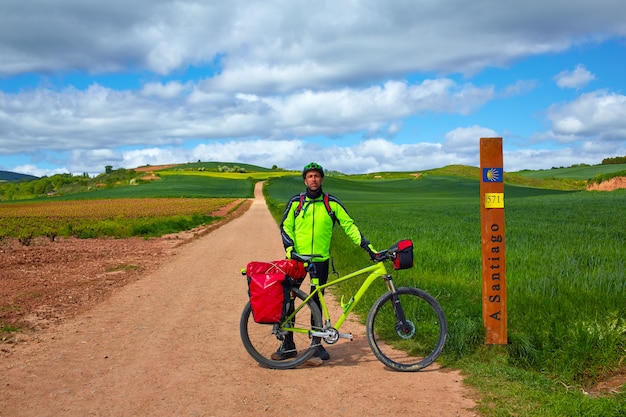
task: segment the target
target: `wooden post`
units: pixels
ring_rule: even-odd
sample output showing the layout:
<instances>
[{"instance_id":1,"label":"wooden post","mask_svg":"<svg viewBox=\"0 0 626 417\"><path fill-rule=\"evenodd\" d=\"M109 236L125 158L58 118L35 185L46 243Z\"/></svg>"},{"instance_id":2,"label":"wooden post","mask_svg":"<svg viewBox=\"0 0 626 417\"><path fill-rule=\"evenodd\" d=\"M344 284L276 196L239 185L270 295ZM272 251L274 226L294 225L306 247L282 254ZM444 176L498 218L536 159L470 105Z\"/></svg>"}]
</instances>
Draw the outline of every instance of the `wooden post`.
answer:
<instances>
[{"instance_id":1,"label":"wooden post","mask_svg":"<svg viewBox=\"0 0 626 417\"><path fill-rule=\"evenodd\" d=\"M486 344L507 344L506 283L506 265L504 209L504 195L502 138L480 138L480 149L481 180L480 185L482 244L482 303L483 321L486 332Z\"/></svg>"}]
</instances>

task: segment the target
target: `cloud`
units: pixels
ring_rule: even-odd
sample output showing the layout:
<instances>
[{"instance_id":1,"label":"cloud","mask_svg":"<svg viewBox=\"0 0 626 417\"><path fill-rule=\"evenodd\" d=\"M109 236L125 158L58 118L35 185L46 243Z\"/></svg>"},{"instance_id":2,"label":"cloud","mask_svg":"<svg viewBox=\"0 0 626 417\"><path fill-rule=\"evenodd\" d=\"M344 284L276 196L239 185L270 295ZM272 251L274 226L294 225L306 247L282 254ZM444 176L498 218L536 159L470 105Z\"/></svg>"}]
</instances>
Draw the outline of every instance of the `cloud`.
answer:
<instances>
[{"instance_id":1,"label":"cloud","mask_svg":"<svg viewBox=\"0 0 626 417\"><path fill-rule=\"evenodd\" d=\"M458 84L448 78L424 80L416 84L400 81L389 81L379 86L321 91L307 90L284 96L241 94L229 96L206 90L206 86L190 82L148 83L140 91L126 90L115 90L94 84L83 90L70 87L61 90L43 89L25 91L12 94L0 93L0 134L3 138L0 151L5 154L28 152L34 148L41 150L107 149L125 146L146 146L182 144L186 140L265 137L277 139L362 132L371 137L373 131L385 131L391 136L398 131L398 120L412 115L437 112L467 114L479 108L493 96L493 87L477 87L471 84Z\"/></svg>"},{"instance_id":2,"label":"cloud","mask_svg":"<svg viewBox=\"0 0 626 417\"><path fill-rule=\"evenodd\" d=\"M152 96L157 97L163 99L173 99L178 98L189 89L189 83L184 84L178 81L171 81L166 83L154 82L148 83L144 85L141 92L147 96Z\"/></svg>"},{"instance_id":3,"label":"cloud","mask_svg":"<svg viewBox=\"0 0 626 417\"><path fill-rule=\"evenodd\" d=\"M538 54L561 51L575 43L588 40L590 32L594 37L624 36L626 25L623 18L624 5L621 0L605 0L593 3L584 0L570 1L565 16L562 3L531 0L504 8L494 8L488 1L469 2L460 0L433 5L386 1L338 2L329 0L314 2L270 0L256 3L240 0L225 2L202 2L158 0L138 0L132 2L113 0L77 7L73 0L31 0L26 4L20 0L5 0L0 18L0 74L6 76L40 71L50 73L81 71L93 74L132 69L168 75L192 66L214 65L216 74L212 83L216 88L231 91L238 85L246 92L260 93L280 89L322 88L345 83L361 84L391 75L394 79L415 71L456 72L471 73L493 65L503 66L516 59Z\"/></svg>"},{"instance_id":4,"label":"cloud","mask_svg":"<svg viewBox=\"0 0 626 417\"><path fill-rule=\"evenodd\" d=\"M502 98L511 97L522 95L530 92L536 89L538 84L537 80L519 80L512 84L505 87L505 88L498 96Z\"/></svg>"},{"instance_id":5,"label":"cloud","mask_svg":"<svg viewBox=\"0 0 626 417\"><path fill-rule=\"evenodd\" d=\"M475 159L476 154L480 152L479 147L479 138L499 137L503 137L497 134L494 130L475 125L467 128L457 128L449 132L445 136L446 139L443 146L443 149L448 152L459 155L473 155Z\"/></svg>"},{"instance_id":6,"label":"cloud","mask_svg":"<svg viewBox=\"0 0 626 417\"><path fill-rule=\"evenodd\" d=\"M626 4L622 0L570 1L564 10L562 3L530 0L499 8L486 1L412 2L365 1L355 2L285 0L209 2L158 0L78 2L71 0L4 0L0 17L0 82L32 77L36 80L20 91L0 93L0 156L15 155L66 167L72 172L99 171L107 164L131 166L148 163L213 159L245 162L243 155L268 165L305 164L294 155L318 152L340 170L351 172L397 168L411 170L456 163L477 163L472 141L495 132L489 125L499 100L526 94L524 106L542 93L540 81L521 79L504 88L470 82L470 77L486 69L505 68L534 55L559 53L577 46L626 37ZM545 112L551 127L532 136L532 140L593 155L591 144L624 149L623 92L597 91L551 107ZM553 78L561 88L582 88L596 77L582 64ZM416 115L425 126L434 118L449 124L427 137L421 124L419 140L412 137ZM513 116L496 122L499 129L514 130L513 121ZM314 142L321 136L334 145L327 149ZM538 114L549 105L544 102L528 111ZM482 110L491 111L486 117L471 118ZM363 139L357 145L344 139L348 137ZM557 157L569 158L564 151Z\"/></svg>"},{"instance_id":7,"label":"cloud","mask_svg":"<svg viewBox=\"0 0 626 417\"><path fill-rule=\"evenodd\" d=\"M615 93L599 90L582 95L573 101L564 104L551 106L548 110L548 118L552 124L551 137L559 142L564 143L582 140L592 140L600 142L626 143L626 137L626 96Z\"/></svg>"},{"instance_id":8,"label":"cloud","mask_svg":"<svg viewBox=\"0 0 626 417\"><path fill-rule=\"evenodd\" d=\"M595 75L588 71L584 65L580 64L572 71L565 70L561 72L554 77L554 79L559 87L564 88L573 88L577 89L586 86L590 82L596 79Z\"/></svg>"},{"instance_id":9,"label":"cloud","mask_svg":"<svg viewBox=\"0 0 626 417\"><path fill-rule=\"evenodd\" d=\"M9 171L23 174L32 175L37 177L50 176L58 174L65 174L73 172L65 167L59 167L52 169L44 169L32 164L26 164L24 165L20 165L10 168ZM78 172L75 173L78 174Z\"/></svg>"},{"instance_id":10,"label":"cloud","mask_svg":"<svg viewBox=\"0 0 626 417\"><path fill-rule=\"evenodd\" d=\"M478 154L462 155L447 151L440 144L426 143L398 144L386 139L379 138L366 140L354 145L323 147L300 139L284 140L259 140L207 141L188 149L180 148L164 148L156 147L115 151L101 150L77 150L70 152L67 158L67 168L45 170L32 165L24 165L6 168L11 171L39 176L70 172L76 175L86 172L93 175L103 172L105 166L111 165L115 168L133 168L141 166L202 161L237 162L269 167L276 165L284 169L299 170L306 164L314 160L320 163L327 169L339 171L348 174L385 171L416 171L434 168L452 164L478 164Z\"/></svg>"}]
</instances>

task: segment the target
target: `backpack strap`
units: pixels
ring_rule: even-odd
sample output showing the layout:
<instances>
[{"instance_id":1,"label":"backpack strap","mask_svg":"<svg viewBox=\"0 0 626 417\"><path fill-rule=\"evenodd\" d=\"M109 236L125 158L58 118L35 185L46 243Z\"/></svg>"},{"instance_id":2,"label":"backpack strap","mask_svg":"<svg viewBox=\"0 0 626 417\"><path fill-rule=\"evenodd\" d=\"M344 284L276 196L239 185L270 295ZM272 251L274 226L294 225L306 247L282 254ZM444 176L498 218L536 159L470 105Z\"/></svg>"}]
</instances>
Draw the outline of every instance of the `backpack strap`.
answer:
<instances>
[{"instance_id":1,"label":"backpack strap","mask_svg":"<svg viewBox=\"0 0 626 417\"><path fill-rule=\"evenodd\" d=\"M337 219L334 212L332 210L329 203L329 196L327 193L323 193L323 201L327 211L329 215L333 221L333 226L337 221ZM301 193L299 199L299 203L295 211L294 212L294 217L297 217L300 213L303 207L305 200L306 196L305 193Z\"/></svg>"},{"instance_id":2,"label":"backpack strap","mask_svg":"<svg viewBox=\"0 0 626 417\"><path fill-rule=\"evenodd\" d=\"M305 200L305 193L302 193L300 194L299 203L295 211L294 212L294 217L297 217L301 211Z\"/></svg>"},{"instance_id":3,"label":"backpack strap","mask_svg":"<svg viewBox=\"0 0 626 417\"><path fill-rule=\"evenodd\" d=\"M335 214L330 207L329 200L329 195L326 193L324 193L323 200L326 208L329 215L333 221L333 227L337 220L337 219Z\"/></svg>"}]
</instances>

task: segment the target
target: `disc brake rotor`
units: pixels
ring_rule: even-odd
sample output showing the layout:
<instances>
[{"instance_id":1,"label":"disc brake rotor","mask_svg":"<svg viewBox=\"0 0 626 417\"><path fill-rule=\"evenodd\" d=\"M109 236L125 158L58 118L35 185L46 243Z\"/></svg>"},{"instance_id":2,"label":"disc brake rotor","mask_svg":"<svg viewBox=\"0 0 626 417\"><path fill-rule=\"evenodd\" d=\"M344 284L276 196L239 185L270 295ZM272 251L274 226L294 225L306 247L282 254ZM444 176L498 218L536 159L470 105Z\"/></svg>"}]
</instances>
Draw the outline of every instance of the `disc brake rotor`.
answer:
<instances>
[{"instance_id":1,"label":"disc brake rotor","mask_svg":"<svg viewBox=\"0 0 626 417\"><path fill-rule=\"evenodd\" d=\"M398 322L396 325L396 331L399 336L400 337L404 339L408 339L412 337L415 333L415 327L412 321L408 320L406 320L406 325L401 324L403 323Z\"/></svg>"}]
</instances>

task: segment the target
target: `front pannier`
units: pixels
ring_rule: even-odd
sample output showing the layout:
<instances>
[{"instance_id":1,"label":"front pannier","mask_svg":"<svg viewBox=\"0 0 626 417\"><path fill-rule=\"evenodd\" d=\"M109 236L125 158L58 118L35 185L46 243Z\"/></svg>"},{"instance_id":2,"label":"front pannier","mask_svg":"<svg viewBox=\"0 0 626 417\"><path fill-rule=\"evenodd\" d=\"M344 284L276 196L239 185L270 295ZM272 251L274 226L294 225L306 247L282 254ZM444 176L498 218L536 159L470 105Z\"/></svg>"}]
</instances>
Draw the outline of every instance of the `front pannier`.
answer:
<instances>
[{"instance_id":1,"label":"front pannier","mask_svg":"<svg viewBox=\"0 0 626 417\"><path fill-rule=\"evenodd\" d=\"M413 265L413 242L409 239L404 239L406 240L401 240L392 246L389 250L392 254L393 263L394 269L398 270L411 268Z\"/></svg>"},{"instance_id":2,"label":"front pannier","mask_svg":"<svg viewBox=\"0 0 626 417\"><path fill-rule=\"evenodd\" d=\"M290 292L293 285L298 284L305 278L306 271L302 263L292 260L282 260L271 262L251 262L247 264L246 273L248 284L248 291L254 319L256 323L271 324L278 323L283 317L287 309L290 298Z\"/></svg>"}]
</instances>

